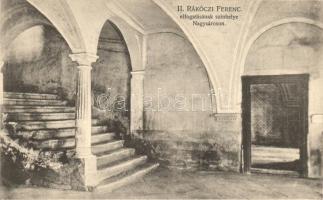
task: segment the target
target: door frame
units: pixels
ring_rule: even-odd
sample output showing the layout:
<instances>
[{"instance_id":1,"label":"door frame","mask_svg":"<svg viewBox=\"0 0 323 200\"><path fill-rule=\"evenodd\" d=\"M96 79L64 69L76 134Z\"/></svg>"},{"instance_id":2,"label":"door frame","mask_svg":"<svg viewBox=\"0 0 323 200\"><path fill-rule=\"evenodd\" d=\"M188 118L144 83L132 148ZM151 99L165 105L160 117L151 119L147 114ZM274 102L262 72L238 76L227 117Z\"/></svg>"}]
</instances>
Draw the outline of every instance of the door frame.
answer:
<instances>
[{"instance_id":1,"label":"door frame","mask_svg":"<svg viewBox=\"0 0 323 200\"><path fill-rule=\"evenodd\" d=\"M251 85L260 84L288 83L301 83L305 89L303 95L303 104L301 112L301 119L304 123L304 127L303 134L300 135L302 140L300 148L300 156L301 168L300 177L308 177L308 168L307 164L308 158L308 143L307 139L308 131L308 109L309 87L309 74L298 74L296 75L263 75L251 76L247 75L241 77L242 85L242 130L241 161L241 166L240 168L242 173L251 173L251 109L251 93L250 91Z\"/></svg>"}]
</instances>

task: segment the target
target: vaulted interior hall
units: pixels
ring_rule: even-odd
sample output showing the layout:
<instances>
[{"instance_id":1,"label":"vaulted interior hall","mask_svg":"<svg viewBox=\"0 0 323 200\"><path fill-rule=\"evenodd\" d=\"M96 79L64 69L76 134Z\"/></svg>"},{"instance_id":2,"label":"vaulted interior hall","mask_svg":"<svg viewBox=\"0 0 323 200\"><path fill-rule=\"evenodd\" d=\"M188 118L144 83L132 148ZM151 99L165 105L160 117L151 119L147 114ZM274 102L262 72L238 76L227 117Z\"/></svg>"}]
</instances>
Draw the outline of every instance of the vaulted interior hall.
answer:
<instances>
[{"instance_id":1,"label":"vaulted interior hall","mask_svg":"<svg viewBox=\"0 0 323 200\"><path fill-rule=\"evenodd\" d=\"M52 198L256 198L261 196L272 198L322 198L323 154L323 56L323 2L319 0L235 0L231 2L198 0L194 4L208 7L229 6L236 9L223 9L215 12L237 15L234 19L226 19L223 25L199 27L191 20L182 18L178 7L193 6L191 1L181 0L1 0L0 25L0 100L1 118L0 125L1 155L0 170L1 174L0 198L22 198L34 193L36 198L41 198L44 192ZM270 191L267 187L278 182L274 187ZM228 192L235 188L237 192Z\"/></svg>"}]
</instances>

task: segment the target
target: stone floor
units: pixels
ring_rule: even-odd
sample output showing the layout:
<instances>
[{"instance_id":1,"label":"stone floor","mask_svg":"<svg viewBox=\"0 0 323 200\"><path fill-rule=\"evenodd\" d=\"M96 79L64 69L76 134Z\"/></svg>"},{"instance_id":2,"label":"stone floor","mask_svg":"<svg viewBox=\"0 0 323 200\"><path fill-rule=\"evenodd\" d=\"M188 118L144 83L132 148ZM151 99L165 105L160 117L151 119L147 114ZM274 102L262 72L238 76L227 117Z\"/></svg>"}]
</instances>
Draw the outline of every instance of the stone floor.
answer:
<instances>
[{"instance_id":1,"label":"stone floor","mask_svg":"<svg viewBox=\"0 0 323 200\"><path fill-rule=\"evenodd\" d=\"M290 198L294 199L298 198L307 199L323 199L323 193L322 180L314 179L304 179L273 175L261 175L257 174L247 175L243 175L238 173L220 172L188 172L165 169L159 169L151 174L126 187L117 190L111 193L107 193L103 191L96 191L91 193L87 192L65 191L42 188L21 187L8 189L4 188L0 188L0 199L42 199L46 198L55 199L76 199L93 198L98 199L102 198L109 199L172 199L186 199L190 198L199 199L205 199L244 198L242 199L276 198L283 199Z\"/></svg>"}]
</instances>

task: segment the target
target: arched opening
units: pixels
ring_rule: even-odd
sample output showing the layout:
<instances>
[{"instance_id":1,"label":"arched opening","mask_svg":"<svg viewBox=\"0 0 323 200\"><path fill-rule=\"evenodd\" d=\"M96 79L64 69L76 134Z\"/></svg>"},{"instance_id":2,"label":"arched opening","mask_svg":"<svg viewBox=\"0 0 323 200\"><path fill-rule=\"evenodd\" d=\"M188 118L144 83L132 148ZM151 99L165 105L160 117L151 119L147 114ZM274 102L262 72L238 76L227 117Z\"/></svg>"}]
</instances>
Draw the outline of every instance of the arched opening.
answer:
<instances>
[{"instance_id":1,"label":"arched opening","mask_svg":"<svg viewBox=\"0 0 323 200\"><path fill-rule=\"evenodd\" d=\"M313 112L309 106L316 103L312 101L311 94L315 90L311 82L316 79L314 75L318 73L322 65L320 60L323 49L322 29L309 23L297 22L284 23L270 27L255 39L248 52L244 68L244 73L242 90L243 136L243 165L245 173L251 170L274 173L294 174L296 172L303 176L308 176L309 168L314 159L317 165L321 156L309 149L314 149L318 148L313 141L313 137L318 138L319 134L310 132L312 124L309 121L309 114Z\"/></svg>"},{"instance_id":2,"label":"arched opening","mask_svg":"<svg viewBox=\"0 0 323 200\"><path fill-rule=\"evenodd\" d=\"M64 99L68 100L70 104L74 104L75 86L75 65L68 56L72 52L70 47L66 40L62 35L45 16L25 0L19 0L15 1L4 1L1 8L4 14L0 21L2 38L1 39L2 60L4 61L4 65L2 69L4 77L3 85L5 92L36 93L44 93L57 94Z\"/></svg>"},{"instance_id":3,"label":"arched opening","mask_svg":"<svg viewBox=\"0 0 323 200\"><path fill-rule=\"evenodd\" d=\"M74 98L75 88L75 80L74 65L69 57L71 50L65 41L55 28L50 26L38 25L25 30L16 37L9 45L6 52L4 60L5 62L3 69L4 77L4 92L11 92L34 93L42 93L57 94L72 102Z\"/></svg>"},{"instance_id":4,"label":"arched opening","mask_svg":"<svg viewBox=\"0 0 323 200\"><path fill-rule=\"evenodd\" d=\"M131 62L127 46L121 33L115 24L109 21L106 21L101 30L98 42L97 54L99 58L96 63L93 64L92 75L92 100L93 106L92 113L92 117L98 119L103 123L107 124L110 130L120 134L126 134L130 132L130 80Z\"/></svg>"}]
</instances>

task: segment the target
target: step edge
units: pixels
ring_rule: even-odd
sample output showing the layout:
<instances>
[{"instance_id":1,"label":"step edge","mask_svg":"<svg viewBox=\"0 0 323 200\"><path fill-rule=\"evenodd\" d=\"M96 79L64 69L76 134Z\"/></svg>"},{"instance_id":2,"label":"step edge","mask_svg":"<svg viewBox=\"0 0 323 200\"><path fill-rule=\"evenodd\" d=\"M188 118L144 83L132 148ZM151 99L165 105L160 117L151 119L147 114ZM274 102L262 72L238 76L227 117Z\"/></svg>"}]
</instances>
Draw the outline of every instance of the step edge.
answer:
<instances>
[{"instance_id":1,"label":"step edge","mask_svg":"<svg viewBox=\"0 0 323 200\"><path fill-rule=\"evenodd\" d=\"M41 99L25 98L16 98L6 97L3 97L3 100L7 101L6 100L16 101L14 100L20 101L24 100L37 101L47 101L62 102L67 102L67 100L55 99Z\"/></svg>"},{"instance_id":2,"label":"step edge","mask_svg":"<svg viewBox=\"0 0 323 200\"><path fill-rule=\"evenodd\" d=\"M107 166L104 168L98 169L97 171L100 176L100 177L104 177L104 174L108 171L112 171L118 168L129 167L129 165L135 164L135 166L137 166L141 164L143 162L147 161L148 157L146 155L142 155L128 160L123 161L119 163L114 164ZM104 179L108 178L109 177L105 177ZM127 169L126 171L128 171ZM115 175L117 175L116 173Z\"/></svg>"},{"instance_id":3,"label":"step edge","mask_svg":"<svg viewBox=\"0 0 323 200\"><path fill-rule=\"evenodd\" d=\"M129 184L136 180L137 178L142 177L146 175L159 167L159 163L154 163L156 164L150 164L152 165L145 167L147 168L140 169L131 174L125 176L121 178L116 181L105 184L101 183L103 182L107 180L108 179L105 179L99 183L95 189L99 191L103 189L106 191L107 188L111 188L107 190L109 191L113 191L112 190L122 187L124 185Z\"/></svg>"},{"instance_id":4,"label":"step edge","mask_svg":"<svg viewBox=\"0 0 323 200\"><path fill-rule=\"evenodd\" d=\"M46 93L39 93L25 92L12 92L8 91L6 92L5 90L4 94L19 94L34 95L49 95L58 96L58 94Z\"/></svg>"},{"instance_id":5,"label":"step edge","mask_svg":"<svg viewBox=\"0 0 323 200\"><path fill-rule=\"evenodd\" d=\"M101 143L93 145L92 148L94 147L98 147L98 148L105 145L112 145L120 143L122 143L122 146L124 144L124 140L117 140L113 141L108 141L104 143Z\"/></svg>"},{"instance_id":6,"label":"step edge","mask_svg":"<svg viewBox=\"0 0 323 200\"><path fill-rule=\"evenodd\" d=\"M4 104L3 107L7 109L11 108L12 109L33 109L38 108L36 109L41 108L55 108L55 109L59 108L72 109L76 109L76 108L72 106L58 105L8 105Z\"/></svg>"},{"instance_id":7,"label":"step edge","mask_svg":"<svg viewBox=\"0 0 323 200\"><path fill-rule=\"evenodd\" d=\"M32 124L43 123L51 123L55 124L53 123L68 122L72 122L70 123L74 122L75 124L75 118L74 120L72 119L64 119L60 120L46 120L28 121L24 122L26 121L20 122L18 120L18 123L28 123Z\"/></svg>"},{"instance_id":8,"label":"step edge","mask_svg":"<svg viewBox=\"0 0 323 200\"><path fill-rule=\"evenodd\" d=\"M132 158L136 157L135 150L121 150L124 148L120 148L107 154L100 155L96 155L97 159L97 169L104 169L105 166L108 166L114 163L120 162L120 161L124 160L128 160Z\"/></svg>"},{"instance_id":9,"label":"step edge","mask_svg":"<svg viewBox=\"0 0 323 200\"><path fill-rule=\"evenodd\" d=\"M117 133L113 132L105 132L101 133L95 133L93 134L92 132L92 137L98 137L102 135L114 135Z\"/></svg>"},{"instance_id":10,"label":"step edge","mask_svg":"<svg viewBox=\"0 0 323 200\"><path fill-rule=\"evenodd\" d=\"M131 148L123 148L119 149L110 153L105 154L101 155L96 155L97 159L105 159L105 157L107 157L111 156L115 154L130 152L133 153L131 152L135 153L135 149Z\"/></svg>"}]
</instances>

